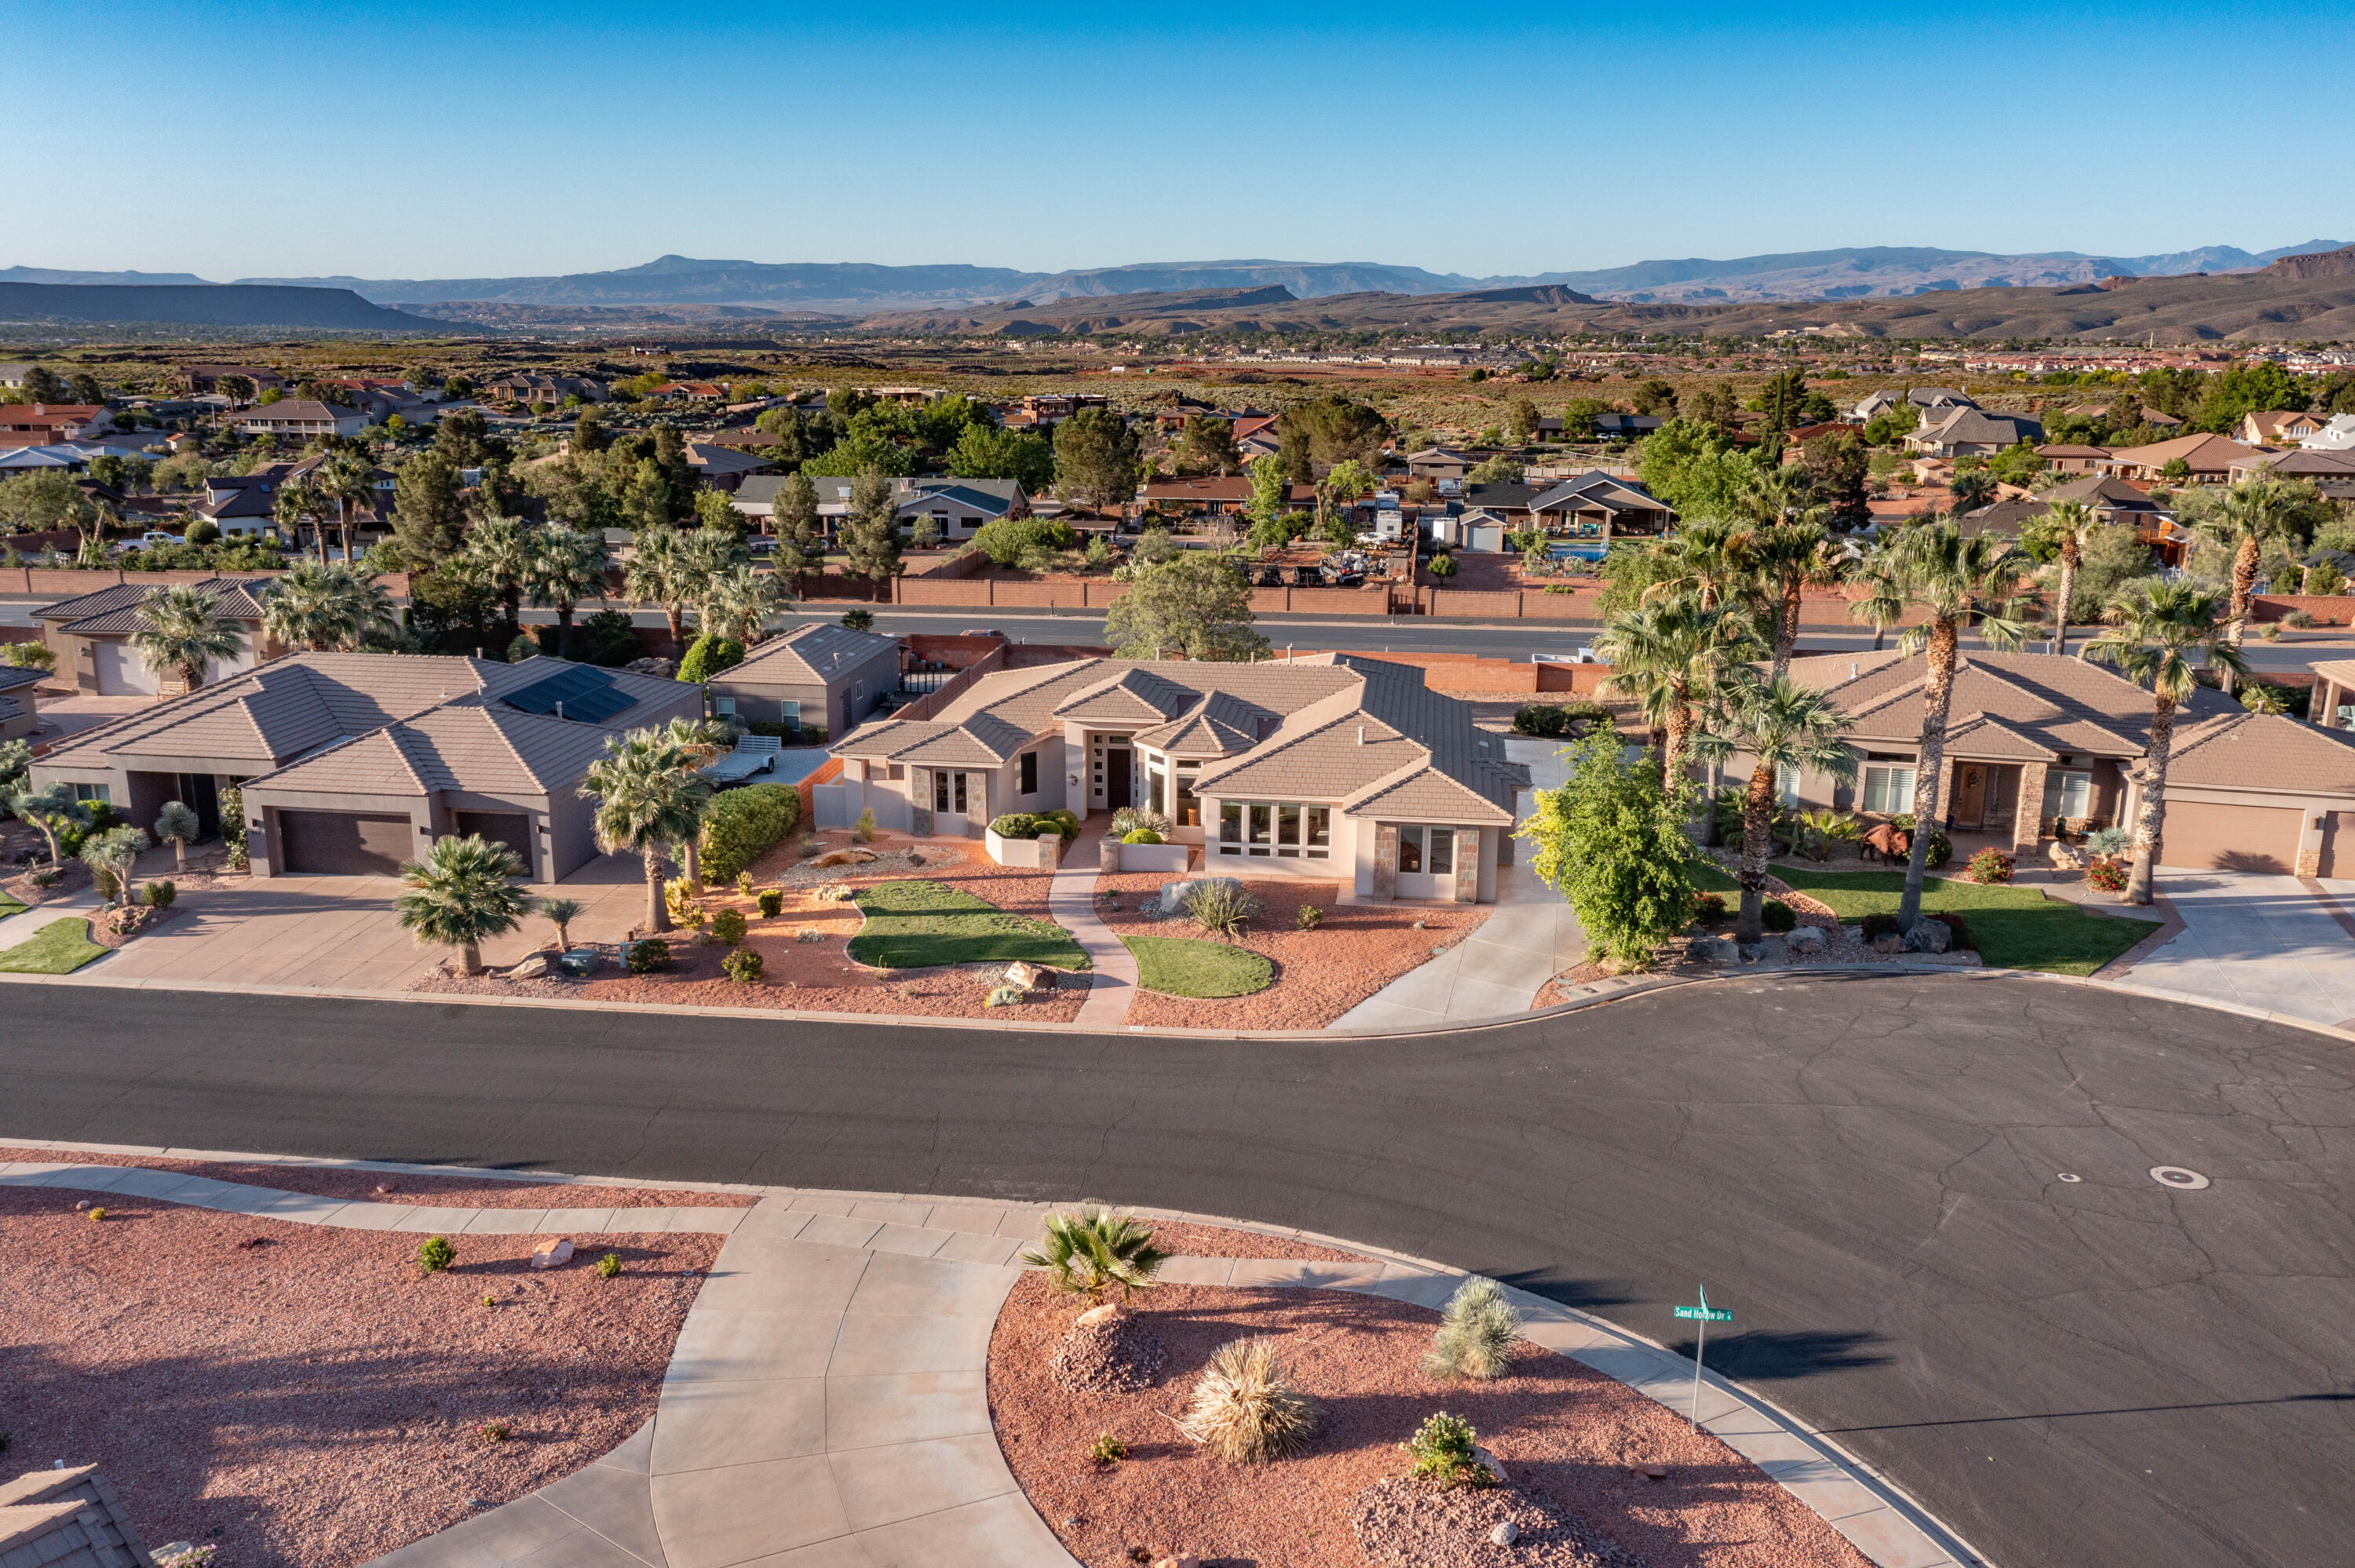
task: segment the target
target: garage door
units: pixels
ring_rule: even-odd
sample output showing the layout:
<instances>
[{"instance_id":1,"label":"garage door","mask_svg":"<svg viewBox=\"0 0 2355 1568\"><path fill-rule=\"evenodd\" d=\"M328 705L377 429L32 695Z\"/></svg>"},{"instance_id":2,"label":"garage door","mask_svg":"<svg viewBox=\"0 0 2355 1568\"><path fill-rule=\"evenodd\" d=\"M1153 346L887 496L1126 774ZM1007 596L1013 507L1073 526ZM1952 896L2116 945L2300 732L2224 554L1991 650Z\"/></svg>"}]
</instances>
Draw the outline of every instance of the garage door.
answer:
<instances>
[{"instance_id":1,"label":"garage door","mask_svg":"<svg viewBox=\"0 0 2355 1568\"><path fill-rule=\"evenodd\" d=\"M525 813L460 811L454 813L455 831L459 836L478 836L490 842L502 844L515 852L527 879L531 874L537 860L534 853L532 819Z\"/></svg>"},{"instance_id":2,"label":"garage door","mask_svg":"<svg viewBox=\"0 0 2355 1568\"><path fill-rule=\"evenodd\" d=\"M279 813L285 869L289 874L396 875L412 852L412 825L407 817L287 810Z\"/></svg>"},{"instance_id":3,"label":"garage door","mask_svg":"<svg viewBox=\"0 0 2355 1568\"><path fill-rule=\"evenodd\" d=\"M2294 867L2304 812L2296 809L2246 807L2188 801L2169 801L2162 819L2160 863L2186 869L2218 869L2287 874Z\"/></svg>"},{"instance_id":4,"label":"garage door","mask_svg":"<svg viewBox=\"0 0 2355 1568\"><path fill-rule=\"evenodd\" d=\"M124 642L96 641L91 645L94 652L99 694L105 695L153 694L159 690L157 676L146 668L135 651Z\"/></svg>"}]
</instances>

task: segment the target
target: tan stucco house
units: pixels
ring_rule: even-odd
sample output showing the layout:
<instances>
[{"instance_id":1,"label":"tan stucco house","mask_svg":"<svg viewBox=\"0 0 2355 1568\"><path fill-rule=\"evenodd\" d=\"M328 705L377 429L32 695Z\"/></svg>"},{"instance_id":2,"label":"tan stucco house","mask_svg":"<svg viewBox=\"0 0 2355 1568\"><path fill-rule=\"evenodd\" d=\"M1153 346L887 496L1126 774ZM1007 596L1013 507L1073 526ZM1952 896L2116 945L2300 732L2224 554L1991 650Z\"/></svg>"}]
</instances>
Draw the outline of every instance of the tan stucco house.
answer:
<instances>
[{"instance_id":1,"label":"tan stucco house","mask_svg":"<svg viewBox=\"0 0 2355 1568\"><path fill-rule=\"evenodd\" d=\"M816 623L775 637L753 648L743 660L708 683L716 712L755 722L815 726L836 736L846 735L899 687L900 646L897 639L833 624Z\"/></svg>"},{"instance_id":2,"label":"tan stucco house","mask_svg":"<svg viewBox=\"0 0 2355 1568\"><path fill-rule=\"evenodd\" d=\"M984 674L928 719L886 719L862 726L830 748L844 761L842 782L815 789L819 823L843 825L870 808L881 825L919 834L978 837L996 815L1070 809L1083 818L1133 804L1169 816L1180 842L1199 846L1197 871L1338 882L1352 898L1494 902L1497 866L1509 859L1515 791L1529 785L1527 768L1506 759L1503 738L1477 729L1469 706L1425 688L1422 670L1354 655L1323 654L1296 661L1252 663L1092 659Z\"/></svg>"},{"instance_id":3,"label":"tan stucco house","mask_svg":"<svg viewBox=\"0 0 2355 1568\"><path fill-rule=\"evenodd\" d=\"M140 609L160 589L144 584L116 584L51 604L36 611L45 642L57 656L55 677L59 683L97 695L131 695L178 692L181 684L176 673L150 670L130 640L141 626ZM269 579L222 577L198 580L192 585L220 618L236 625L244 648L235 658L212 661L207 674L208 685L251 668L277 651L262 630L262 592Z\"/></svg>"}]
</instances>

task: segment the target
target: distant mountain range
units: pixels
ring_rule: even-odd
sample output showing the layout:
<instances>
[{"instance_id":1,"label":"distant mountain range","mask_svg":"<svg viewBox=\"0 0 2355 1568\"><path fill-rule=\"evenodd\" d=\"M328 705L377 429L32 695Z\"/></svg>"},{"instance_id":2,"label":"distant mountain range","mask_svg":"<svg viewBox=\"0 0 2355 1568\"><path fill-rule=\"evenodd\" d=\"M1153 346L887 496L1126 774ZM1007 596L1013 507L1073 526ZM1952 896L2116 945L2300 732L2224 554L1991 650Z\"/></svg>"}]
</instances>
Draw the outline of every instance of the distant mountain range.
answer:
<instances>
[{"instance_id":1,"label":"distant mountain range","mask_svg":"<svg viewBox=\"0 0 2355 1568\"><path fill-rule=\"evenodd\" d=\"M2158 255L2120 258L2063 252L2017 255L1916 248L1854 248L1721 260L1655 260L1604 270L1481 278L1371 262L1317 263L1260 260L1151 263L1045 273L959 264L894 266L856 263L765 263L666 256L640 267L557 276L417 280L307 277L241 279L240 284L347 290L373 303L396 306L480 302L510 306L614 307L750 305L858 317L879 312L981 307L1019 299L1039 306L1067 299L1280 287L1298 300L1366 293L1434 295L1556 284L1593 297L1634 302L1722 303L1881 298L1998 287L2068 287L2115 276L2169 276L2256 270L2280 258L2338 249L2348 241L2318 239L2260 252L2223 245ZM0 283L199 287L207 281L187 273L81 272L17 266L0 270Z\"/></svg>"},{"instance_id":2,"label":"distant mountain range","mask_svg":"<svg viewBox=\"0 0 2355 1568\"><path fill-rule=\"evenodd\" d=\"M449 330L441 323L377 305L346 290L234 285L163 283L141 285L30 282L0 274L0 335L8 324L109 323L340 332L377 334Z\"/></svg>"}]
</instances>

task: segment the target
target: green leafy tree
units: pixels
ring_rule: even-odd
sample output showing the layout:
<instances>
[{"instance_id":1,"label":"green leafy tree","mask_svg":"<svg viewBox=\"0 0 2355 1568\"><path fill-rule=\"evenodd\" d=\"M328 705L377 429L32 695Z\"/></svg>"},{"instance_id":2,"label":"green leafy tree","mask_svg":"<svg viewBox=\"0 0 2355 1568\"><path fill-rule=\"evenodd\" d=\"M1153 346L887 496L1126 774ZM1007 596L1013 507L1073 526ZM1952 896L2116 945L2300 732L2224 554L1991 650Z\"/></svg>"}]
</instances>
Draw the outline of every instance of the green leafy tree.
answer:
<instances>
[{"instance_id":1,"label":"green leafy tree","mask_svg":"<svg viewBox=\"0 0 2355 1568\"><path fill-rule=\"evenodd\" d=\"M1359 497L1370 493L1379 487L1379 478L1354 458L1343 460L1332 467L1318 488L1320 523L1324 520L1327 502L1345 514Z\"/></svg>"},{"instance_id":2,"label":"green leafy tree","mask_svg":"<svg viewBox=\"0 0 2355 1568\"><path fill-rule=\"evenodd\" d=\"M461 502L462 482L457 468L436 450L412 455L396 470L395 520L390 546L394 557L410 571L438 566L464 550L464 511Z\"/></svg>"},{"instance_id":3,"label":"green leafy tree","mask_svg":"<svg viewBox=\"0 0 2355 1568\"><path fill-rule=\"evenodd\" d=\"M1632 400L1635 411L1638 414L1668 419L1677 417L1679 398L1673 384L1663 379L1652 378L1642 382L1633 394Z\"/></svg>"},{"instance_id":4,"label":"green leafy tree","mask_svg":"<svg viewBox=\"0 0 2355 1568\"><path fill-rule=\"evenodd\" d=\"M0 480L0 535L52 531L70 526L74 504L82 498L71 475L63 470L49 470L15 475Z\"/></svg>"},{"instance_id":5,"label":"green leafy tree","mask_svg":"<svg viewBox=\"0 0 2355 1568\"><path fill-rule=\"evenodd\" d=\"M1756 480L1759 466L1735 448L1730 433L1696 419L1670 420L1644 440L1638 450L1637 469L1646 488L1675 510L1684 521L1737 516L1740 499Z\"/></svg>"},{"instance_id":6,"label":"green leafy tree","mask_svg":"<svg viewBox=\"0 0 2355 1568\"><path fill-rule=\"evenodd\" d=\"M1305 483L1313 482L1316 471L1351 459L1371 463L1391 435L1388 422L1373 408L1337 395L1327 395L1285 410L1278 417L1277 429L1281 457L1292 482Z\"/></svg>"},{"instance_id":7,"label":"green leafy tree","mask_svg":"<svg viewBox=\"0 0 2355 1568\"><path fill-rule=\"evenodd\" d=\"M234 660L246 650L245 637L234 623L220 615L213 602L191 585L181 584L155 591L139 608L130 641L150 671L176 673L189 692L200 688L211 662Z\"/></svg>"},{"instance_id":8,"label":"green leafy tree","mask_svg":"<svg viewBox=\"0 0 2355 1568\"><path fill-rule=\"evenodd\" d=\"M573 618L580 604L591 597L602 602L608 591L609 551L601 535L559 525L549 525L531 533L522 584L536 606L553 609L558 616L559 656L574 658Z\"/></svg>"},{"instance_id":9,"label":"green leafy tree","mask_svg":"<svg viewBox=\"0 0 2355 1568\"><path fill-rule=\"evenodd\" d=\"M724 671L742 662L746 651L741 641L707 630L698 638L680 664L677 678L682 681L699 684L707 683Z\"/></svg>"},{"instance_id":10,"label":"green leafy tree","mask_svg":"<svg viewBox=\"0 0 2355 1568\"><path fill-rule=\"evenodd\" d=\"M1247 661L1268 650L1267 640L1252 630L1249 586L1241 571L1224 555L1204 550L1182 551L1165 562L1142 570L1107 615L1106 636L1124 658L1157 658L1179 652L1197 660Z\"/></svg>"},{"instance_id":11,"label":"green leafy tree","mask_svg":"<svg viewBox=\"0 0 2355 1568\"><path fill-rule=\"evenodd\" d=\"M2132 855L2125 903L2146 906L2151 903L2153 870L2162 851L2162 828L2176 710L2189 698L2198 680L2195 656L2221 673L2245 674L2249 666L2232 640L2223 596L2197 583L2137 583L2111 601L2106 610L2107 629L2085 647L2084 659L2112 665L2153 694L2153 711L2138 814L2133 829Z\"/></svg>"},{"instance_id":12,"label":"green leafy tree","mask_svg":"<svg viewBox=\"0 0 2355 1568\"><path fill-rule=\"evenodd\" d=\"M1863 527L1872 522L1866 481L1870 471L1870 458L1863 442L1851 431L1830 431L1810 438L1800 444L1800 462L1817 501L1833 526L1846 530Z\"/></svg>"},{"instance_id":13,"label":"green leafy tree","mask_svg":"<svg viewBox=\"0 0 2355 1568\"><path fill-rule=\"evenodd\" d=\"M872 471L860 474L854 482L841 535L847 572L879 582L894 577L902 570L897 494L890 479Z\"/></svg>"},{"instance_id":14,"label":"green leafy tree","mask_svg":"<svg viewBox=\"0 0 2355 1568\"><path fill-rule=\"evenodd\" d=\"M425 855L401 866L403 889L394 901L397 922L421 943L458 948L464 975L481 972L480 943L516 929L532 900L513 881L527 872L510 848L474 836L438 838Z\"/></svg>"},{"instance_id":15,"label":"green leafy tree","mask_svg":"<svg viewBox=\"0 0 2355 1568\"><path fill-rule=\"evenodd\" d=\"M1740 753L1751 757L1753 766L1743 794L1742 841L1737 879L1742 890L1736 938L1745 945L1762 940L1764 899L1778 774L1822 773L1842 780L1855 777L1859 754L1839 737L1852 724L1826 693L1783 677L1762 681L1753 674L1738 684L1707 738L1706 748L1719 758ZM1916 841L1926 843L1929 834L1922 833Z\"/></svg>"},{"instance_id":16,"label":"green leafy tree","mask_svg":"<svg viewBox=\"0 0 2355 1568\"><path fill-rule=\"evenodd\" d=\"M1659 758L1662 774L1672 789L1683 786L1697 726L1723 705L1746 661L1760 652L1755 620L1742 609L1703 608L1696 595L1678 594L1613 617L1594 642L1596 652L1612 666L1605 691L1636 700L1648 726L1664 737Z\"/></svg>"},{"instance_id":17,"label":"green leafy tree","mask_svg":"<svg viewBox=\"0 0 2355 1568\"><path fill-rule=\"evenodd\" d=\"M1034 432L1002 430L986 423L964 424L945 460L949 473L961 477L1017 481L1028 494L1043 495L1053 486L1056 469L1055 450L1047 439Z\"/></svg>"},{"instance_id":18,"label":"green leafy tree","mask_svg":"<svg viewBox=\"0 0 2355 1568\"><path fill-rule=\"evenodd\" d=\"M1241 463L1233 442L1231 423L1224 418L1199 415L1187 418L1173 444L1173 452L1179 472L1206 472L1225 475L1233 472Z\"/></svg>"},{"instance_id":19,"label":"green leafy tree","mask_svg":"<svg viewBox=\"0 0 2355 1568\"><path fill-rule=\"evenodd\" d=\"M590 767L579 793L597 802L592 824L600 848L607 853L634 852L642 855L645 871L647 903L645 929L658 934L673 928L663 889L667 848L693 844L711 790L699 773L708 758L665 730L646 729L608 738L605 755Z\"/></svg>"},{"instance_id":20,"label":"green leafy tree","mask_svg":"<svg viewBox=\"0 0 2355 1568\"><path fill-rule=\"evenodd\" d=\"M1139 474L1139 443L1135 434L1118 415L1105 408L1083 408L1057 426L1054 437L1058 491L1098 511L1106 511L1126 504L1135 494Z\"/></svg>"},{"instance_id":21,"label":"green leafy tree","mask_svg":"<svg viewBox=\"0 0 2355 1568\"><path fill-rule=\"evenodd\" d=\"M55 868L60 863L62 842L66 835L90 828L95 815L88 804L77 799L71 785L53 782L38 789L24 788L6 802L10 812L42 833L48 845L50 867Z\"/></svg>"},{"instance_id":22,"label":"green leafy tree","mask_svg":"<svg viewBox=\"0 0 2355 1568\"><path fill-rule=\"evenodd\" d=\"M1692 845L1682 826L1693 804L1689 786L1664 787L1660 770L1643 758L1628 758L1614 730L1604 726L1567 749L1570 769L1561 789L1536 791L1535 809L1517 832L1534 845L1533 869L1540 879L1563 895L1580 922L1593 956L1624 968L1648 968L1655 949L1689 925L1697 906Z\"/></svg>"},{"instance_id":23,"label":"green leafy tree","mask_svg":"<svg viewBox=\"0 0 2355 1568\"><path fill-rule=\"evenodd\" d=\"M2209 377L2197 408L2189 420L2196 429L2215 433L2230 433L2248 413L2276 410L2296 411L2307 408L2309 393L2305 384L2279 365L2262 362L2232 366Z\"/></svg>"},{"instance_id":24,"label":"green leafy tree","mask_svg":"<svg viewBox=\"0 0 2355 1568\"><path fill-rule=\"evenodd\" d=\"M1515 445L1526 445L1537 431L1540 417L1534 403L1526 397L1516 397L1510 400L1507 408L1506 429Z\"/></svg>"}]
</instances>

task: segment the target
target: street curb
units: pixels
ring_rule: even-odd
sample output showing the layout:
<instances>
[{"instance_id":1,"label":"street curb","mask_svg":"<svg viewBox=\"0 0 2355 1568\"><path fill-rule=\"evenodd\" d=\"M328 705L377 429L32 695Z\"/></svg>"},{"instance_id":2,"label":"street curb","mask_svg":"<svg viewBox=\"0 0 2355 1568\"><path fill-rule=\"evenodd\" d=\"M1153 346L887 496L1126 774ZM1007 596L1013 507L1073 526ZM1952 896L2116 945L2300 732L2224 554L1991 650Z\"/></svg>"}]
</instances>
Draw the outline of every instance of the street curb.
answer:
<instances>
[{"instance_id":1,"label":"street curb","mask_svg":"<svg viewBox=\"0 0 2355 1568\"><path fill-rule=\"evenodd\" d=\"M609 1178L576 1174L91 1143L0 1138L0 1150L45 1149L79 1153L419 1174L537 1184L568 1184L722 1192L775 1201L811 1198L957 1206L984 1205L1045 1212L1083 1201L995 1200L937 1194ZM1812 1447L1949 1560L1966 1568L1992 1568L1988 1559L1893 1480L1774 1401L1706 1369L1700 1376L1705 1386L1770 1416L1787 1435ZM1141 1206L1131 1211L1141 1217L1175 1223L1207 1224L1317 1245L1442 1279L1477 1277L1442 1262L1326 1234L1216 1214ZM1650 1337L1515 1287L1503 1287L1528 1315L1566 1319L1600 1336L1646 1348L1674 1365L1681 1384L1682 1357ZM1576 1351L1549 1348L1549 1353L1563 1355L1662 1404L1660 1395ZM1836 1531L1839 1526L1794 1484L1794 1479L1750 1460ZM1391 1294L1361 1285L1341 1284L1331 1287L1377 1294ZM1313 1281L1280 1281L1269 1287L1315 1287Z\"/></svg>"}]
</instances>

